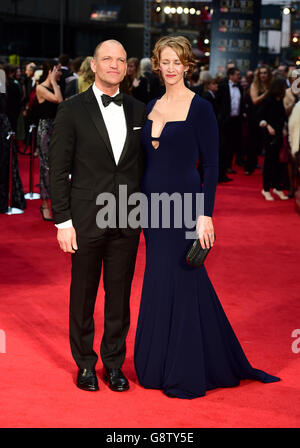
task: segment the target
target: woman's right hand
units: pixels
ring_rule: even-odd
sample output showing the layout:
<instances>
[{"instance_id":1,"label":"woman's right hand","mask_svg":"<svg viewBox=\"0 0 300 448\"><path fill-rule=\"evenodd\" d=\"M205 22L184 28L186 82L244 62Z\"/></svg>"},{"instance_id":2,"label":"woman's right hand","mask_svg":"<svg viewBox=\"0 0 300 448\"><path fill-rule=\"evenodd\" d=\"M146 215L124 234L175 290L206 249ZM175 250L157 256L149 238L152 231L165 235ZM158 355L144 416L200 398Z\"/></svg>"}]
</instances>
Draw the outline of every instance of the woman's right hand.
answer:
<instances>
[{"instance_id":1,"label":"woman's right hand","mask_svg":"<svg viewBox=\"0 0 300 448\"><path fill-rule=\"evenodd\" d=\"M135 89L136 88L139 86L140 82L141 81L136 78L134 78L132 85Z\"/></svg>"},{"instance_id":2,"label":"woman's right hand","mask_svg":"<svg viewBox=\"0 0 300 448\"><path fill-rule=\"evenodd\" d=\"M52 70L49 71L49 78L52 85L55 84L57 84L56 77L57 72L57 68L55 65Z\"/></svg>"},{"instance_id":3,"label":"woman's right hand","mask_svg":"<svg viewBox=\"0 0 300 448\"><path fill-rule=\"evenodd\" d=\"M276 133L274 129L271 125L267 125L267 129L269 133L271 136L275 136Z\"/></svg>"}]
</instances>

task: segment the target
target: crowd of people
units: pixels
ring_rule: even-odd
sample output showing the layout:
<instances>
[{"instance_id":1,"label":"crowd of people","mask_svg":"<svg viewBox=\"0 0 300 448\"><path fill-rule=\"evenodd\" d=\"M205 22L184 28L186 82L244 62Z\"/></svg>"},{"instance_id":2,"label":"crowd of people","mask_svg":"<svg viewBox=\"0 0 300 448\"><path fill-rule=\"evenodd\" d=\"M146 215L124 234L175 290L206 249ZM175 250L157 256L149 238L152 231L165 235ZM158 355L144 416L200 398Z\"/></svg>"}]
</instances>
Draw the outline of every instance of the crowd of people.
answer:
<instances>
[{"instance_id":1,"label":"crowd of people","mask_svg":"<svg viewBox=\"0 0 300 448\"><path fill-rule=\"evenodd\" d=\"M212 104L219 126L219 183L227 183L234 180L237 166L242 167L245 174L249 176L257 169L262 170L262 187L261 192L266 201L273 201L275 195L284 201L294 196L298 164L300 133L300 106L298 90L292 87L299 77L295 66L281 64L276 68L261 64L253 71L248 71L243 77L233 61L229 61L223 72L212 75L207 66L199 64L190 78L185 80L186 86ZM30 125L35 124L37 131L36 148L35 155L39 157L40 173L41 215L44 220L52 220L50 200L48 154L48 149L58 104L86 90L93 84L95 75L90 66L92 57L70 59L68 55L63 54L59 58L45 61L41 64L31 61L21 67L5 64L0 65L6 75L6 93L1 95L0 114L1 120L0 157L0 166L2 180L0 186L0 212L5 212L7 208L8 184L8 143L6 136L9 129L15 132L16 136L15 152L19 151L28 152L30 145ZM164 86L159 77L153 72L150 59L130 57L128 61L127 73L121 85L120 90L147 104L151 100L164 94ZM21 181L17 166L17 158L15 153L14 158L14 206L26 208ZM259 156L264 156L262 166L259 165ZM201 173L201 159L198 168Z\"/></svg>"}]
</instances>

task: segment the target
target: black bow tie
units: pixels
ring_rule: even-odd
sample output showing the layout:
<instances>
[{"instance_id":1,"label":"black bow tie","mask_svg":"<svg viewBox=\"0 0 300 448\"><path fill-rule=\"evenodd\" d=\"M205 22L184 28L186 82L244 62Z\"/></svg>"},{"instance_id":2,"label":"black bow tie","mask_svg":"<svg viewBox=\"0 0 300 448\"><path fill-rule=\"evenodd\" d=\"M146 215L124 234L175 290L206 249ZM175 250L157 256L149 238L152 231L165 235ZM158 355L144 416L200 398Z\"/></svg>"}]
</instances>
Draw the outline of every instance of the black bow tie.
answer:
<instances>
[{"instance_id":1,"label":"black bow tie","mask_svg":"<svg viewBox=\"0 0 300 448\"><path fill-rule=\"evenodd\" d=\"M234 84L233 82L232 87L239 87L239 84L235 83Z\"/></svg>"},{"instance_id":2,"label":"black bow tie","mask_svg":"<svg viewBox=\"0 0 300 448\"><path fill-rule=\"evenodd\" d=\"M105 107L106 107L112 102L113 102L119 106L122 106L123 102L123 95L124 94L120 93L113 97L112 97L108 95L104 94L101 95L102 102L104 106Z\"/></svg>"}]
</instances>

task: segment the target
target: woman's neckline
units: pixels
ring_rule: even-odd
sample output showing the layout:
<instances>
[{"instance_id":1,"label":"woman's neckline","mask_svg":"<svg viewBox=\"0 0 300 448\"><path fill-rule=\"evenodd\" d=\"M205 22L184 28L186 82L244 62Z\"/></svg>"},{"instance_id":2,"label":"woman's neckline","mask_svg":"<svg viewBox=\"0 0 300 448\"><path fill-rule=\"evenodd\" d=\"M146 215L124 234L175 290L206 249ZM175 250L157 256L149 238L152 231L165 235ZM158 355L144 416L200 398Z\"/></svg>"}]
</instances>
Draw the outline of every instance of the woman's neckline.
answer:
<instances>
[{"instance_id":1,"label":"woman's neckline","mask_svg":"<svg viewBox=\"0 0 300 448\"><path fill-rule=\"evenodd\" d=\"M149 116L153 109L156 103L161 97L156 99L147 117L147 120L151 122L152 122L151 131L151 138L157 140L159 140L167 124L172 123L177 123L186 122L188 119L191 111L192 105L196 96L196 94L195 92L191 100L187 114L185 120L169 120L165 122L161 130L159 137L156 137L152 136L153 120L149 118Z\"/></svg>"}]
</instances>

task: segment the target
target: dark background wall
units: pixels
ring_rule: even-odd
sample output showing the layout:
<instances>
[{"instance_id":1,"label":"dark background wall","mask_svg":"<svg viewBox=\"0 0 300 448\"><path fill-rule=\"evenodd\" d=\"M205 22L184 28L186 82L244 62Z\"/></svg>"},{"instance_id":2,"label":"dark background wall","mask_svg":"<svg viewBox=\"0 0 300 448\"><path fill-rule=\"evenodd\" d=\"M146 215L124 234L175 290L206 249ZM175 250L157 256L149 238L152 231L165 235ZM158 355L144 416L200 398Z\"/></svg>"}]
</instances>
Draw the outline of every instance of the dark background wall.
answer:
<instances>
[{"instance_id":1,"label":"dark background wall","mask_svg":"<svg viewBox=\"0 0 300 448\"><path fill-rule=\"evenodd\" d=\"M64 40L63 51L73 57L91 55L96 45L102 40L112 38L120 40L124 45L129 56L143 57L143 0L137 0L33 0L0 0L0 55L18 54L22 57L34 57L45 58L58 56L60 52L60 26L61 2L63 6L63 32ZM121 5L120 15L117 22L106 23L90 20L90 14L94 5Z\"/></svg>"}]
</instances>

